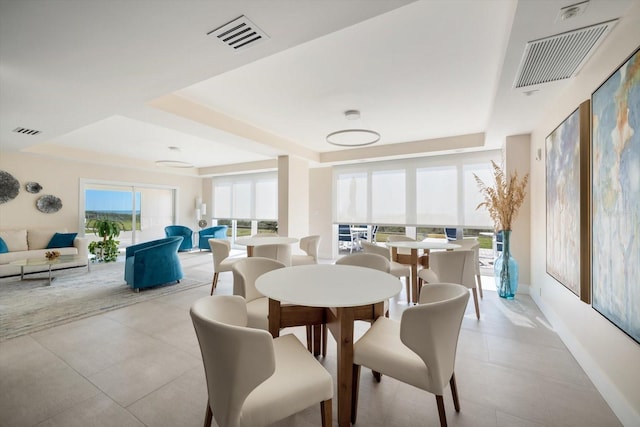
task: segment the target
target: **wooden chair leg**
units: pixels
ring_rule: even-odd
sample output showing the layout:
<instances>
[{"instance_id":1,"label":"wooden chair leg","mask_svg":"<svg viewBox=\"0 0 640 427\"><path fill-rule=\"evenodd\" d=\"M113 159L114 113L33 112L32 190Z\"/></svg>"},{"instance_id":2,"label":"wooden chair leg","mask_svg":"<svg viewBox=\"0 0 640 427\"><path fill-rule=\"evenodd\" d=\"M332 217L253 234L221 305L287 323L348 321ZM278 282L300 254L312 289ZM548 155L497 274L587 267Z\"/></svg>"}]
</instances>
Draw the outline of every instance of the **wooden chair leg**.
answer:
<instances>
[{"instance_id":1,"label":"wooden chair leg","mask_svg":"<svg viewBox=\"0 0 640 427\"><path fill-rule=\"evenodd\" d=\"M483 292L481 279L481 275L477 274L479 275L476 275L477 281L477 286L479 290L481 300L482 298L483 300Z\"/></svg>"},{"instance_id":2,"label":"wooden chair leg","mask_svg":"<svg viewBox=\"0 0 640 427\"><path fill-rule=\"evenodd\" d=\"M455 378L455 374L452 374L450 381L450 386L452 394L454 405L456 412L460 412L460 406L456 383Z\"/></svg>"},{"instance_id":3,"label":"wooden chair leg","mask_svg":"<svg viewBox=\"0 0 640 427\"><path fill-rule=\"evenodd\" d=\"M359 387L361 366L354 364L352 372L352 388L351 411L351 423L354 424L356 423L357 415L357 411L359 391Z\"/></svg>"},{"instance_id":4,"label":"wooden chair leg","mask_svg":"<svg viewBox=\"0 0 640 427\"><path fill-rule=\"evenodd\" d=\"M322 326L322 356L325 357L326 357L327 351L327 326L328 325L324 324Z\"/></svg>"},{"instance_id":5,"label":"wooden chair leg","mask_svg":"<svg viewBox=\"0 0 640 427\"><path fill-rule=\"evenodd\" d=\"M207 400L207 406L205 418L204 423L204 427L211 427L213 415L212 412L209 402Z\"/></svg>"},{"instance_id":6,"label":"wooden chair leg","mask_svg":"<svg viewBox=\"0 0 640 427\"><path fill-rule=\"evenodd\" d=\"M332 399L320 402L321 408L321 425L324 427L332 427Z\"/></svg>"},{"instance_id":7,"label":"wooden chair leg","mask_svg":"<svg viewBox=\"0 0 640 427\"><path fill-rule=\"evenodd\" d=\"M445 410L443 396L441 395L436 395L436 398L439 415L440 423L441 427L447 427L446 413Z\"/></svg>"},{"instance_id":8,"label":"wooden chair leg","mask_svg":"<svg viewBox=\"0 0 640 427\"><path fill-rule=\"evenodd\" d=\"M310 353L313 353L312 339L313 337L312 327L311 325L307 325L306 328L306 334L307 344L307 348Z\"/></svg>"},{"instance_id":9,"label":"wooden chair leg","mask_svg":"<svg viewBox=\"0 0 640 427\"><path fill-rule=\"evenodd\" d=\"M409 306L411 301L410 282L410 277L408 276L406 278L405 276L406 291L407 299L407 303Z\"/></svg>"},{"instance_id":10,"label":"wooden chair leg","mask_svg":"<svg viewBox=\"0 0 640 427\"><path fill-rule=\"evenodd\" d=\"M475 308L477 319L480 320L480 313L479 309L478 298L477 289L474 287L472 290L474 301Z\"/></svg>"},{"instance_id":11,"label":"wooden chair leg","mask_svg":"<svg viewBox=\"0 0 640 427\"><path fill-rule=\"evenodd\" d=\"M210 295L213 295L215 289L217 285L218 277L219 273L217 272L215 272L213 276L211 291Z\"/></svg>"}]
</instances>

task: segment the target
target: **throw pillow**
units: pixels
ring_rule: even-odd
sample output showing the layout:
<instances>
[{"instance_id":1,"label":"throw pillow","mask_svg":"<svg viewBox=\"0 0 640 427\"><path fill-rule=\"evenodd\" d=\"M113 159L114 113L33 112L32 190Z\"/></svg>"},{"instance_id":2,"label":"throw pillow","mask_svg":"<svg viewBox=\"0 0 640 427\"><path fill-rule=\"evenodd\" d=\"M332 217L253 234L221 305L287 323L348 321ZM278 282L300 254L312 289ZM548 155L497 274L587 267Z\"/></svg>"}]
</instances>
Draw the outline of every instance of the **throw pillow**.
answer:
<instances>
[{"instance_id":1,"label":"throw pillow","mask_svg":"<svg viewBox=\"0 0 640 427\"><path fill-rule=\"evenodd\" d=\"M5 253L9 252L8 248L4 240L0 237L0 253Z\"/></svg>"},{"instance_id":2,"label":"throw pillow","mask_svg":"<svg viewBox=\"0 0 640 427\"><path fill-rule=\"evenodd\" d=\"M48 244L46 249L60 248L69 247L73 247L73 242L77 235L77 233L55 233Z\"/></svg>"}]
</instances>

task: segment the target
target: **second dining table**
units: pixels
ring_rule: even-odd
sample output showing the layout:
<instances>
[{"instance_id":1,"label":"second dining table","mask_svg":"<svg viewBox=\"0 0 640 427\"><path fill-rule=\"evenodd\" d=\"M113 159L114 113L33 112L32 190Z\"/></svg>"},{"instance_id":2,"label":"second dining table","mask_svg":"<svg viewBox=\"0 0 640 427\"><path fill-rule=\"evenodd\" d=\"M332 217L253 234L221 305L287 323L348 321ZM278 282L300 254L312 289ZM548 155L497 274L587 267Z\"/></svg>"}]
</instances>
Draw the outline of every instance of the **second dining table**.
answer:
<instances>
[{"instance_id":1,"label":"second dining table","mask_svg":"<svg viewBox=\"0 0 640 427\"><path fill-rule=\"evenodd\" d=\"M450 243L439 240L425 240L421 241L387 241L385 245L391 248L391 259L402 264L406 264L411 266L411 301L417 305L419 292L418 287L418 276L417 278L418 267L421 263L424 268L429 268L428 259L430 250L438 249L441 250L452 250L460 248L461 245ZM398 248L410 249L411 254L398 254ZM421 257L418 256L418 250L423 250L425 254Z\"/></svg>"},{"instance_id":2,"label":"second dining table","mask_svg":"<svg viewBox=\"0 0 640 427\"><path fill-rule=\"evenodd\" d=\"M253 256L253 250L255 246L265 245L284 244L293 244L298 242L300 240L298 238L282 236L269 236L267 237L243 237L236 239L235 243L247 247L247 256L249 257Z\"/></svg>"},{"instance_id":3,"label":"second dining table","mask_svg":"<svg viewBox=\"0 0 640 427\"><path fill-rule=\"evenodd\" d=\"M256 281L256 289L269 298L269 331L275 337L279 336L280 328L296 326L326 324L337 342L337 364L338 426L349 426L351 421L354 327L355 320L373 321L378 317L384 315L384 301L398 294L402 288L399 279L387 273L368 268L354 266L327 264L316 264L277 269L261 275ZM315 339L317 347L319 340Z\"/></svg>"}]
</instances>

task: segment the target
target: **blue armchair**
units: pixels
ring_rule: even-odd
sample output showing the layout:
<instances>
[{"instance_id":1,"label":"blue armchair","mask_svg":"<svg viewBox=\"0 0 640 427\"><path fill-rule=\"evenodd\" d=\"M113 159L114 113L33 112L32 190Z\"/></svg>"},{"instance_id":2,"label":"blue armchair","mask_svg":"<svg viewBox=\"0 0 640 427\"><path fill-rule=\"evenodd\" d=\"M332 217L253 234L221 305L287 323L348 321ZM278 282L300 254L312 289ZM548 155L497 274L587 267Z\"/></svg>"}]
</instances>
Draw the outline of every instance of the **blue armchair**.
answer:
<instances>
[{"instance_id":1,"label":"blue armchair","mask_svg":"<svg viewBox=\"0 0 640 427\"><path fill-rule=\"evenodd\" d=\"M164 228L166 237L183 236L183 240L178 250L181 251L188 251L192 249L193 245L193 231L188 227L180 225L171 225Z\"/></svg>"},{"instance_id":2,"label":"blue armchair","mask_svg":"<svg viewBox=\"0 0 640 427\"><path fill-rule=\"evenodd\" d=\"M180 260L178 256L178 249L183 239L181 236L176 236L142 243L130 246L126 248L125 272L125 280L128 285L137 291L141 288L151 287L176 281L178 282L183 276Z\"/></svg>"},{"instance_id":3,"label":"blue armchair","mask_svg":"<svg viewBox=\"0 0 640 427\"><path fill-rule=\"evenodd\" d=\"M210 250L208 239L212 238L219 239L226 239L228 226L224 225L219 226L215 226L203 229L199 231L199 250Z\"/></svg>"}]
</instances>

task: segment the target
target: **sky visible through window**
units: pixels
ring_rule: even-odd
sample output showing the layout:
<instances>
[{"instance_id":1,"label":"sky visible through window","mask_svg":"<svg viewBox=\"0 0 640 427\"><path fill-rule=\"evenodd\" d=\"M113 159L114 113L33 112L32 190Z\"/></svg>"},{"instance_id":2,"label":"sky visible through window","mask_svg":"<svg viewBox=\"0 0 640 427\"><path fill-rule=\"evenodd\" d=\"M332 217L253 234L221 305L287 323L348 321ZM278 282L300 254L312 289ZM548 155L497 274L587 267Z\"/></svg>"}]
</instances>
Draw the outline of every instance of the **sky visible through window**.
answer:
<instances>
[{"instance_id":1,"label":"sky visible through window","mask_svg":"<svg viewBox=\"0 0 640 427\"><path fill-rule=\"evenodd\" d=\"M131 212L131 191L99 190L88 190L85 191L85 210L88 211L113 212ZM136 213L140 213L141 197L141 192L135 192L136 206Z\"/></svg>"}]
</instances>

